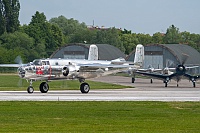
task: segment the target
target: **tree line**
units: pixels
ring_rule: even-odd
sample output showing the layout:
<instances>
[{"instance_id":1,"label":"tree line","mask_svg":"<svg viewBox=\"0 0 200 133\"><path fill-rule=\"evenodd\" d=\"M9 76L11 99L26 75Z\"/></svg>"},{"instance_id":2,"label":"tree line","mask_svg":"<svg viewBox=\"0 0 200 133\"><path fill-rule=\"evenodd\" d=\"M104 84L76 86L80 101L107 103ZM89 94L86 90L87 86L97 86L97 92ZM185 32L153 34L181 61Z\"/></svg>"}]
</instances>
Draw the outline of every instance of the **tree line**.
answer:
<instances>
[{"instance_id":1,"label":"tree line","mask_svg":"<svg viewBox=\"0 0 200 133\"><path fill-rule=\"evenodd\" d=\"M47 21L45 14L37 11L33 16L29 24L20 25L19 18L20 5L19 0L0 0L0 60L0 64L5 63L14 63L14 59L19 55L21 56L24 62L29 62L37 58L48 58L55 50L64 45L71 43L78 43L99 44L109 44L115 46L128 55L132 50L134 50L137 44L141 44L145 45L150 44L187 44L196 49L200 52L200 34L196 34L185 31L181 33L178 28L173 25L169 26L165 33L158 32L152 35L147 34L135 33L130 30L124 29L119 29L114 27L108 28L89 27L84 23L80 23L79 21L72 18L69 19L62 15L51 19Z\"/></svg>"}]
</instances>

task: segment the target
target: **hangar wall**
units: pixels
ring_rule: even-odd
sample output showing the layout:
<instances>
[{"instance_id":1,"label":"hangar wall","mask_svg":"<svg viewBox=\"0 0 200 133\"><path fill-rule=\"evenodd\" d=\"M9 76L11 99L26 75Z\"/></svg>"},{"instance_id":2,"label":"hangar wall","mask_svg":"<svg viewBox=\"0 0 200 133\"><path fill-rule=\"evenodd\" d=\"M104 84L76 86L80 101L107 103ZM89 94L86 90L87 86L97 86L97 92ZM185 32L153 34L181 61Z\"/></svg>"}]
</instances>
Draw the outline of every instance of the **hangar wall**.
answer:
<instances>
[{"instance_id":1,"label":"hangar wall","mask_svg":"<svg viewBox=\"0 0 200 133\"><path fill-rule=\"evenodd\" d=\"M60 58L77 59L88 59L89 48L91 44L74 43L72 44L68 44L62 47L61 47L53 53L50 57L51 58ZM111 60L122 57L123 58L125 58L125 54L117 48L111 45L107 44L95 44L98 48L98 54L99 60Z\"/></svg>"},{"instance_id":2,"label":"hangar wall","mask_svg":"<svg viewBox=\"0 0 200 133\"><path fill-rule=\"evenodd\" d=\"M71 59L87 59L88 57L89 48L87 46L78 44L70 44L66 46L60 48L51 55L50 58L64 58L68 59L66 58Z\"/></svg>"},{"instance_id":3,"label":"hangar wall","mask_svg":"<svg viewBox=\"0 0 200 133\"><path fill-rule=\"evenodd\" d=\"M181 44L150 44L144 46L145 54L143 68L148 68L150 65L155 68L174 67L178 66L176 65L178 64L182 64L183 61L185 57L184 58L183 54L186 54L188 57L184 64L187 66L200 66L200 54L198 51L191 47L187 45ZM190 73L195 74L199 74L200 72L200 67L198 68L197 68L189 70ZM135 51L133 51L126 59L129 61L133 60Z\"/></svg>"}]
</instances>

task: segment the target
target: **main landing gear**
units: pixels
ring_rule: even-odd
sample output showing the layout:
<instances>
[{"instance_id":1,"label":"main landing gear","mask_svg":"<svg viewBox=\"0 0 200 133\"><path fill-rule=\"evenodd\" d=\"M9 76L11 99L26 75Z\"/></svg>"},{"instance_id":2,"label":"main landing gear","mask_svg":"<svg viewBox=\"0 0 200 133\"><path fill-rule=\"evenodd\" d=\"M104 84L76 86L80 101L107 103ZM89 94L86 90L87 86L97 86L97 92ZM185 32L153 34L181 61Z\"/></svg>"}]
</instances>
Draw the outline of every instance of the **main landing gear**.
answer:
<instances>
[{"instance_id":1,"label":"main landing gear","mask_svg":"<svg viewBox=\"0 0 200 133\"><path fill-rule=\"evenodd\" d=\"M88 93L90 89L90 87L88 83L84 82L86 80L82 78L79 78L79 82L81 83L80 87L80 91L83 93Z\"/></svg>"},{"instance_id":2,"label":"main landing gear","mask_svg":"<svg viewBox=\"0 0 200 133\"><path fill-rule=\"evenodd\" d=\"M162 82L166 85L164 86L167 87L168 83L168 81L166 80Z\"/></svg>"},{"instance_id":3,"label":"main landing gear","mask_svg":"<svg viewBox=\"0 0 200 133\"><path fill-rule=\"evenodd\" d=\"M132 77L132 83L136 82L135 81L135 77Z\"/></svg>"},{"instance_id":4,"label":"main landing gear","mask_svg":"<svg viewBox=\"0 0 200 133\"><path fill-rule=\"evenodd\" d=\"M49 89L49 86L47 82L43 82L41 83L39 88L41 93L47 93ZM30 81L30 85L27 89L28 94L29 93L33 93L34 91L34 89L32 85L32 81Z\"/></svg>"},{"instance_id":5,"label":"main landing gear","mask_svg":"<svg viewBox=\"0 0 200 133\"><path fill-rule=\"evenodd\" d=\"M194 89L196 87L196 83L195 80L191 80L193 84ZM162 81L165 83L165 87L167 87L168 83L168 80L164 80L166 81ZM179 87L178 81L177 83L177 87Z\"/></svg>"},{"instance_id":6,"label":"main landing gear","mask_svg":"<svg viewBox=\"0 0 200 133\"><path fill-rule=\"evenodd\" d=\"M193 86L195 89L196 85L195 81L191 81L193 82Z\"/></svg>"},{"instance_id":7,"label":"main landing gear","mask_svg":"<svg viewBox=\"0 0 200 133\"><path fill-rule=\"evenodd\" d=\"M88 83L84 82L86 80L83 79L78 80L81 82L82 82L80 86L80 91L83 93L88 93L90 91L90 87ZM49 86L47 82L42 82L39 87L41 93L47 93L49 89ZM32 93L34 92L34 89L32 85L32 83L34 82L30 81L30 85L27 89L27 92L31 94Z\"/></svg>"},{"instance_id":8,"label":"main landing gear","mask_svg":"<svg viewBox=\"0 0 200 133\"><path fill-rule=\"evenodd\" d=\"M153 79L151 77L150 81L151 85L153 83Z\"/></svg>"},{"instance_id":9,"label":"main landing gear","mask_svg":"<svg viewBox=\"0 0 200 133\"><path fill-rule=\"evenodd\" d=\"M84 82L84 84L83 82L80 86L80 91L83 93L88 93L90 89L90 88L89 84Z\"/></svg>"}]
</instances>

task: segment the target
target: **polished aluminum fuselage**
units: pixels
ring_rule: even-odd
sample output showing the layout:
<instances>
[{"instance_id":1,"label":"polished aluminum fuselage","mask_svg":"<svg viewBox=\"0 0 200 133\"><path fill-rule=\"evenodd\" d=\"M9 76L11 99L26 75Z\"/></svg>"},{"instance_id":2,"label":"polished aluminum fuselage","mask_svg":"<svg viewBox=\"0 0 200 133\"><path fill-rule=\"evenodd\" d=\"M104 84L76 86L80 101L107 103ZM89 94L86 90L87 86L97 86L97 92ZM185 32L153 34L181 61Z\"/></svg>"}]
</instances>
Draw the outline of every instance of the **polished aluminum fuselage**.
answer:
<instances>
[{"instance_id":1,"label":"polished aluminum fuselage","mask_svg":"<svg viewBox=\"0 0 200 133\"><path fill-rule=\"evenodd\" d=\"M59 59L37 59L32 62L26 65L19 68L19 75L22 79L23 78L30 80L52 80L67 79L71 79L80 78L78 79L92 78L100 76L107 74L113 73L113 71L119 72L119 69L113 69L105 67L98 67L102 65L116 64L114 63L121 64L119 63L123 64L125 62L123 61L111 61L91 60L83 60ZM65 75L64 77L63 72L63 68L66 66L69 72L67 76ZM86 65L84 66L80 66L80 64L82 65ZM93 65L92 66L92 67L89 66Z\"/></svg>"}]
</instances>

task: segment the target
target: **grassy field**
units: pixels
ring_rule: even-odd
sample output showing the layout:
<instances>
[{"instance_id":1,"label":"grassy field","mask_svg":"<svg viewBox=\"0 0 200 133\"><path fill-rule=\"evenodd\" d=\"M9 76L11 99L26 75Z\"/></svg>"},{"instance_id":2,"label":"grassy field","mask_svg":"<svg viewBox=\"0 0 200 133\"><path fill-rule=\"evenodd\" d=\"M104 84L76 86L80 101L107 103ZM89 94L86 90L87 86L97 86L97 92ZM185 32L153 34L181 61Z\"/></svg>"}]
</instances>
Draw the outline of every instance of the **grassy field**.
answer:
<instances>
[{"instance_id":1,"label":"grassy field","mask_svg":"<svg viewBox=\"0 0 200 133\"><path fill-rule=\"evenodd\" d=\"M195 133L200 131L200 102L134 102L130 101L124 102L102 102L98 101L90 102L82 102L56 101L58 102L50 101L51 102L42 101L38 102L34 101L0 101L0 132L64 132L79 132L90 133L97 132L116 133L131 132L154 133L181 133L185 132L190 133ZM24 80L20 81L18 76L13 74L9 75L0 75L0 90L25 90L29 84ZM75 89L79 89L79 81L55 81L50 83L50 90ZM124 86L95 82L88 81L92 89L119 88L124 88ZM38 88L40 82L35 82L33 87Z\"/></svg>"},{"instance_id":2,"label":"grassy field","mask_svg":"<svg viewBox=\"0 0 200 133\"><path fill-rule=\"evenodd\" d=\"M19 78L18 75L14 74L0 74L0 90L3 91L13 91L26 90L29 85L29 84L26 80L22 79ZM79 90L79 88L80 84L78 80L64 80L60 81L55 81L49 82L50 90ZM125 86L113 84L97 82L92 81L88 80L85 81L90 84L91 89L116 89L127 88L131 88L131 86ZM42 81L38 81L33 83L33 88L34 86L35 90L39 90L39 86L41 82Z\"/></svg>"},{"instance_id":3,"label":"grassy field","mask_svg":"<svg viewBox=\"0 0 200 133\"><path fill-rule=\"evenodd\" d=\"M108 133L113 132L119 133L128 132L159 133L178 133L187 132L195 133L200 131L200 102L16 102L0 102L0 132L86 132L84 133L93 132L104 132Z\"/></svg>"}]
</instances>

